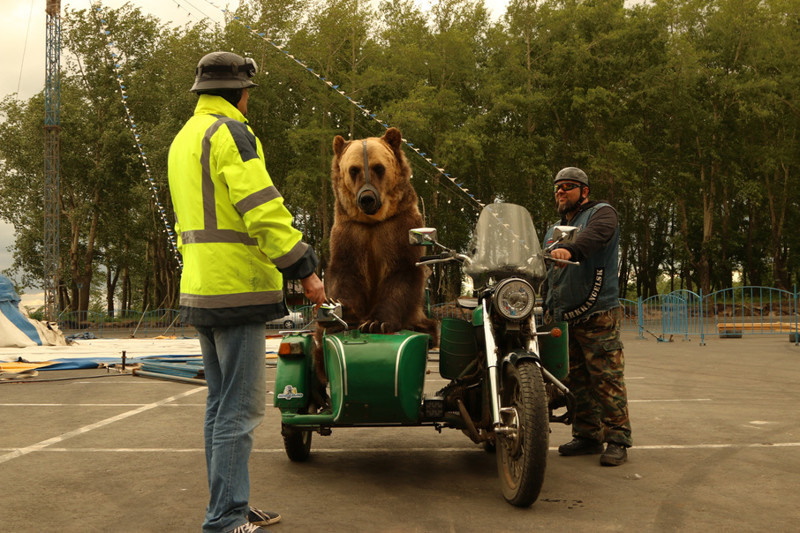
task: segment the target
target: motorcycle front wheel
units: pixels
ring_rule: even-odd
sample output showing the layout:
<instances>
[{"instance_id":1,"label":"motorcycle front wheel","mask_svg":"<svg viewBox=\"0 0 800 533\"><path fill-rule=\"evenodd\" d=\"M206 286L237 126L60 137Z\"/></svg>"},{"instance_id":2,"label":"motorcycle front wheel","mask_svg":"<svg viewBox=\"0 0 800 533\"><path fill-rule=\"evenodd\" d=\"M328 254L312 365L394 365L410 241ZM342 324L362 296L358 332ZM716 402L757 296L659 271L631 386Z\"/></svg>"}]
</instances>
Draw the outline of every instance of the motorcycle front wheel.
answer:
<instances>
[{"instance_id":1,"label":"motorcycle front wheel","mask_svg":"<svg viewBox=\"0 0 800 533\"><path fill-rule=\"evenodd\" d=\"M498 471L504 499L513 505L520 507L528 507L537 499L543 483L549 442L549 416L547 406L547 398L540 368L532 361L521 361L516 365L508 364L503 367L501 389L501 418L508 429L504 434L498 434L496 442Z\"/></svg>"}]
</instances>

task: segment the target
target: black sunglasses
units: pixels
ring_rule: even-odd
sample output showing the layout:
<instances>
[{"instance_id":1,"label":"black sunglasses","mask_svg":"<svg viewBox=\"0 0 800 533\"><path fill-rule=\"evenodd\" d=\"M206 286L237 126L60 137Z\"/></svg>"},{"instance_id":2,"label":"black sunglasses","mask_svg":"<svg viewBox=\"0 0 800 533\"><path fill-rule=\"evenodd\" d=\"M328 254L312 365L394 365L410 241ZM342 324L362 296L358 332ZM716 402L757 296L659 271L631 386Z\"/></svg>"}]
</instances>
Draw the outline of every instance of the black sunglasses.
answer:
<instances>
[{"instance_id":1,"label":"black sunglasses","mask_svg":"<svg viewBox=\"0 0 800 533\"><path fill-rule=\"evenodd\" d=\"M554 194L558 192L560 190L566 192L568 192L576 188L582 187L581 186L581 185L570 183L559 183L561 184L556 184L554 187Z\"/></svg>"}]
</instances>

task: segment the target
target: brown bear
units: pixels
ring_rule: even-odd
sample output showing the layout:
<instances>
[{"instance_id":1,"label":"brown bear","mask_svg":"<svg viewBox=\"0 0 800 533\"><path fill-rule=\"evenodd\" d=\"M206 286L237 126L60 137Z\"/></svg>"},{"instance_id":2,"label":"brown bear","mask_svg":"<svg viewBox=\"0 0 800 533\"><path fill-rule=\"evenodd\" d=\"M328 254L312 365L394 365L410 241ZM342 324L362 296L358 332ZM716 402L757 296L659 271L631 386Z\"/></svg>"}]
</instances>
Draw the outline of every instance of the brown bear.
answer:
<instances>
[{"instance_id":1,"label":"brown bear","mask_svg":"<svg viewBox=\"0 0 800 533\"><path fill-rule=\"evenodd\" d=\"M392 126L383 136L349 141L338 135L333 139L332 184L335 200L334 222L330 237L330 260L325 272L326 296L342 303L345 321L364 332L391 333L406 329L429 333L436 344L437 338L436 321L426 317L424 311L424 287L428 269L414 265L423 253L422 247L409 245L408 229L425 226L418 207L418 197L410 182L411 169L401 148L402 140L400 131ZM322 378L321 357L317 357L317 373Z\"/></svg>"}]
</instances>

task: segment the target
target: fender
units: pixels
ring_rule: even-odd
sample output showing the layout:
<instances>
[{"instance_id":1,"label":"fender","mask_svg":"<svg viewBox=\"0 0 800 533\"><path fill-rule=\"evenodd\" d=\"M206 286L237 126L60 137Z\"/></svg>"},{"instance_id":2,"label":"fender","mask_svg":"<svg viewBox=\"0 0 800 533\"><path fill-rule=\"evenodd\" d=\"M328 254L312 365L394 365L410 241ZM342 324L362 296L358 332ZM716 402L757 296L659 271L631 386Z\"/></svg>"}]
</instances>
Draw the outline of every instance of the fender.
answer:
<instances>
[{"instance_id":1,"label":"fender","mask_svg":"<svg viewBox=\"0 0 800 533\"><path fill-rule=\"evenodd\" d=\"M542 363L540 358L536 353L523 350L516 350L508 353L503 359L502 363L504 367L508 364L512 364L516 366L520 361L530 360L534 362L542 369Z\"/></svg>"},{"instance_id":2,"label":"fender","mask_svg":"<svg viewBox=\"0 0 800 533\"><path fill-rule=\"evenodd\" d=\"M570 426L573 423L577 406L577 401L573 393L544 367L538 355L532 352L521 350L516 350L509 353L502 361L503 369L509 364L517 365L521 361L531 361L535 362L542 372L544 380L553 384L562 392L564 396L561 405L566 407L566 412L557 416L553 415L552 411L559 406L551 403L550 408L550 422L560 422Z\"/></svg>"}]
</instances>

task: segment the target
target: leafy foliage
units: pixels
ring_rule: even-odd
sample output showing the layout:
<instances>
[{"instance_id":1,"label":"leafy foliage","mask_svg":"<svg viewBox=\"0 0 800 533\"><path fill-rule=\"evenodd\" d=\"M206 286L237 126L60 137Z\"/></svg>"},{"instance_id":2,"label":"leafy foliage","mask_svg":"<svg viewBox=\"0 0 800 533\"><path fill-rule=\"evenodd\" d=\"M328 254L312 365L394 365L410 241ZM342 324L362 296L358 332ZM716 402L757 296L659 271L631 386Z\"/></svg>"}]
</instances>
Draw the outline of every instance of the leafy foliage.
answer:
<instances>
[{"instance_id":1,"label":"leafy foliage","mask_svg":"<svg viewBox=\"0 0 800 533\"><path fill-rule=\"evenodd\" d=\"M358 0L247 0L222 28L205 24L172 28L128 5L106 13L127 85L127 103L135 116L159 195L152 192L125 117L106 42L94 11L67 10L63 20L65 55L62 84L61 235L61 308L87 310L92 294L110 293L105 305L111 311L116 298L123 310L176 306L179 273L158 213L161 205L170 212L166 175L167 150L172 139L194 108L194 96L189 93L197 60L206 52L221 48L255 58L260 66L247 117L264 144L268 169L310 244L320 253L324 273L333 201L329 183L332 138L338 134L352 138L383 135L380 122L397 127L425 156L407 150L427 224L438 227L442 239L466 250L478 205L424 159L428 157L482 202L507 201L527 206L540 233L557 218L552 201L552 177L562 166L581 166L591 178L593 199L608 199L620 212L622 290L646 297L665 287L710 290L731 286L738 271L743 282L789 288L800 276L798 217L800 94L800 0L661 0L625 8L621 0L511 0L502 19L491 21L481 0L439 0L425 13L411 0L384 0L377 6ZM35 285L42 275L43 94L22 101L7 97L0 106L0 216L16 228L14 273L24 286ZM433 282L448 298L461 289L457 273L435 271ZM346 98L306 70L311 69L351 98ZM257 38L245 23L269 40Z\"/></svg>"}]
</instances>

